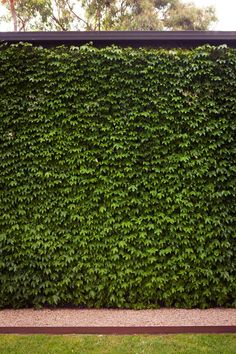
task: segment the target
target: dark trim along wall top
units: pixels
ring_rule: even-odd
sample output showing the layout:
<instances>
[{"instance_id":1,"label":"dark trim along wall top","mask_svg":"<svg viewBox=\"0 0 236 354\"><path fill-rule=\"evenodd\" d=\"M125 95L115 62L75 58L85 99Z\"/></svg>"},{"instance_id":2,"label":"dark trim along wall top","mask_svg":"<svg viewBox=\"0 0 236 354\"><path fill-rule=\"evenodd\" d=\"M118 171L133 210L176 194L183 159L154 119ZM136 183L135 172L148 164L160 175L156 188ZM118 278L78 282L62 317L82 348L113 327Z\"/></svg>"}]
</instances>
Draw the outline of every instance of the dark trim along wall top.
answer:
<instances>
[{"instance_id":1,"label":"dark trim along wall top","mask_svg":"<svg viewBox=\"0 0 236 354\"><path fill-rule=\"evenodd\" d=\"M78 31L74 32L0 32L0 42L16 43L19 42L29 42L35 45L41 45L45 47L50 47L60 45L75 45L79 46L93 41L94 46L101 47L113 44L124 47L155 47L172 48L176 47L187 48L192 48L197 46L206 44L215 45L221 45L225 44L230 47L236 48L236 31L231 32L219 31L111 31L89 32L83 32Z\"/></svg>"}]
</instances>

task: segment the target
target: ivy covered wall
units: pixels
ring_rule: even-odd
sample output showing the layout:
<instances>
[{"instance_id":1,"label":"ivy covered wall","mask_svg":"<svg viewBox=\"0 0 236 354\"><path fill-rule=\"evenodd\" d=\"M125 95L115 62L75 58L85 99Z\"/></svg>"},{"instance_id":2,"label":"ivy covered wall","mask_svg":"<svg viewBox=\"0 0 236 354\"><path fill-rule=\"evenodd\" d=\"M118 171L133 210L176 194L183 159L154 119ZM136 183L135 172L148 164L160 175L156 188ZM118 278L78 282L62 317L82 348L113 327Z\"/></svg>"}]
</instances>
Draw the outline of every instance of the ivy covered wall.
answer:
<instances>
[{"instance_id":1,"label":"ivy covered wall","mask_svg":"<svg viewBox=\"0 0 236 354\"><path fill-rule=\"evenodd\" d=\"M114 46L98 49L90 45L79 47L60 47L47 49L26 44L2 45L0 52L0 307L16 307L72 304L89 307L110 307L143 308L163 306L190 307L235 306L236 285L235 190L236 51L223 46L219 47L204 46L192 50L174 49L122 49Z\"/></svg>"}]
</instances>

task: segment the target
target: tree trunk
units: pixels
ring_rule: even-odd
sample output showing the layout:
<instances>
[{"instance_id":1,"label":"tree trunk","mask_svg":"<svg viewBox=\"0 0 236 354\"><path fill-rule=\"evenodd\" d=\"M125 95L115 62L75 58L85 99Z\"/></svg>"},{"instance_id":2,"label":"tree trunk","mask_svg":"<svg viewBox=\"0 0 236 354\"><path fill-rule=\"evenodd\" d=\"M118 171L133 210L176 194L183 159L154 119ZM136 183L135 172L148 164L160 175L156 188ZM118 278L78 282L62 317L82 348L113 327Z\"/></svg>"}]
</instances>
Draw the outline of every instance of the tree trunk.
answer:
<instances>
[{"instance_id":1,"label":"tree trunk","mask_svg":"<svg viewBox=\"0 0 236 354\"><path fill-rule=\"evenodd\" d=\"M15 0L10 0L10 9L13 21L14 27L14 31L15 31L19 30L17 28L17 17L15 9Z\"/></svg>"}]
</instances>

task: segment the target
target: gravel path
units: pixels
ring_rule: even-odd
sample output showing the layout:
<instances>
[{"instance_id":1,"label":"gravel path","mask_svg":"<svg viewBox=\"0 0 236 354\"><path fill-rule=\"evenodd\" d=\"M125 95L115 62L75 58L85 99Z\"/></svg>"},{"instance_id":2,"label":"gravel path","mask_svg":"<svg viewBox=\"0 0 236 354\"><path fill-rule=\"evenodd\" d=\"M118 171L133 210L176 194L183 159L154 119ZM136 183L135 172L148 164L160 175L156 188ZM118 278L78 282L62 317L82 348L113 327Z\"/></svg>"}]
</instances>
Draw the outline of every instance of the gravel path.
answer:
<instances>
[{"instance_id":1,"label":"gravel path","mask_svg":"<svg viewBox=\"0 0 236 354\"><path fill-rule=\"evenodd\" d=\"M196 309L162 309L154 310L131 310L109 309L44 309L38 310L30 309L10 310L8 309L0 310L0 327L20 326L24 327L39 326L63 326L67 327L74 326L82 327L119 326L215 326L236 326L236 309L224 309L216 308L204 310Z\"/></svg>"}]
</instances>

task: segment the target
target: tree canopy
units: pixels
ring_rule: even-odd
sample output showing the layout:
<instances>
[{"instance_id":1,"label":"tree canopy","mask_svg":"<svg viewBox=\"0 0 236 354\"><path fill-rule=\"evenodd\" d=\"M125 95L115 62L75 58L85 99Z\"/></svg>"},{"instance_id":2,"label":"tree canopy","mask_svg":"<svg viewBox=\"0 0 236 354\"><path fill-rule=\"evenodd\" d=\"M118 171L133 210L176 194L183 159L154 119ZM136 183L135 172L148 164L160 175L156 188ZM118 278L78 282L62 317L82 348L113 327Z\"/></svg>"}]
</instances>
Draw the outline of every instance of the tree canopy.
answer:
<instances>
[{"instance_id":1,"label":"tree canopy","mask_svg":"<svg viewBox=\"0 0 236 354\"><path fill-rule=\"evenodd\" d=\"M64 31L71 30L130 30L207 30L216 19L215 11L213 7L200 8L191 3L186 3L181 0L76 0L1 0L3 5L7 8L8 14L5 19L13 22L14 31L41 30L60 30Z\"/></svg>"}]
</instances>

